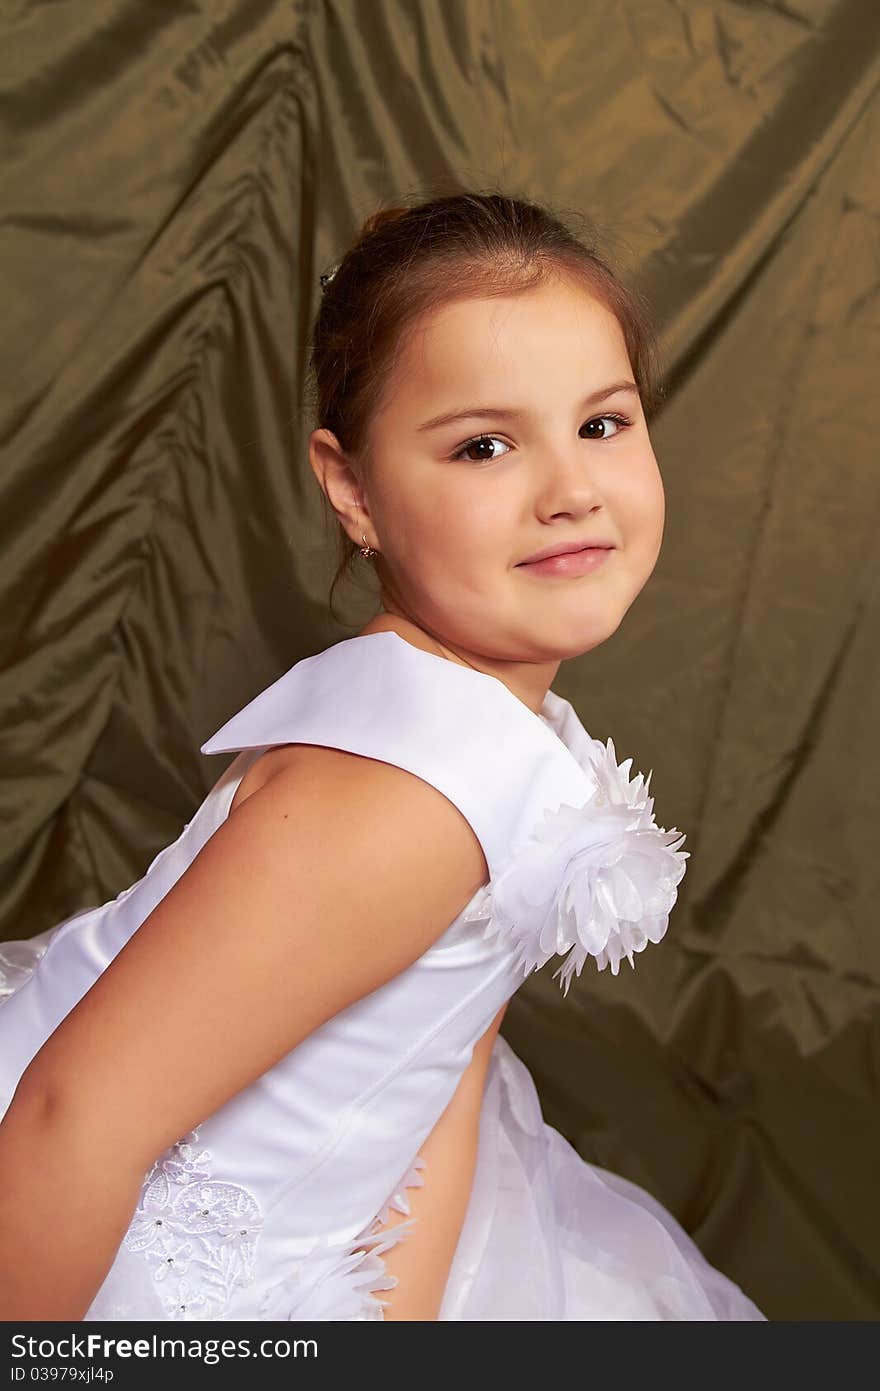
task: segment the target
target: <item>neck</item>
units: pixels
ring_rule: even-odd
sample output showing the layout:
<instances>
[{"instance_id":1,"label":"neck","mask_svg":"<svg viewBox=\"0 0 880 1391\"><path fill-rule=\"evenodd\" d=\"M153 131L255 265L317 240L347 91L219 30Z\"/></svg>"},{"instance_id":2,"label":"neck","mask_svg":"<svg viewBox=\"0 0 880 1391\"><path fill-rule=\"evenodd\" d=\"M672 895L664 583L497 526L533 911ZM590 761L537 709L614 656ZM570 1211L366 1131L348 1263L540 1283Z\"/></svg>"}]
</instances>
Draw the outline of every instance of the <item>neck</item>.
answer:
<instances>
[{"instance_id":1,"label":"neck","mask_svg":"<svg viewBox=\"0 0 880 1391\"><path fill-rule=\"evenodd\" d=\"M393 610L382 609L364 626L359 635L382 631L395 631L405 640L422 649L501 680L515 696L535 714L541 714L547 692L558 671L559 662L537 663L504 661L471 653L467 655L459 648L442 639L425 626Z\"/></svg>"}]
</instances>

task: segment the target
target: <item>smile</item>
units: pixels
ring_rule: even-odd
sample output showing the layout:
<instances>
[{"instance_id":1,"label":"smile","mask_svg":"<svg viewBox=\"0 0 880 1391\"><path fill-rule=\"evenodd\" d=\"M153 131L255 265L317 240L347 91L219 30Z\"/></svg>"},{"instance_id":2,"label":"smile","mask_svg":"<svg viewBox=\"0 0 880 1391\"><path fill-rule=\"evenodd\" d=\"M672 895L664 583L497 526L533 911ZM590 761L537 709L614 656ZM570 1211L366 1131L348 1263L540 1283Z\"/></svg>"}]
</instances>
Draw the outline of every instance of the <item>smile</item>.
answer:
<instances>
[{"instance_id":1,"label":"smile","mask_svg":"<svg viewBox=\"0 0 880 1391\"><path fill-rule=\"evenodd\" d=\"M556 576L576 576L592 572L602 566L613 552L613 549L596 547L547 557L542 560L518 565L516 568L535 575Z\"/></svg>"}]
</instances>

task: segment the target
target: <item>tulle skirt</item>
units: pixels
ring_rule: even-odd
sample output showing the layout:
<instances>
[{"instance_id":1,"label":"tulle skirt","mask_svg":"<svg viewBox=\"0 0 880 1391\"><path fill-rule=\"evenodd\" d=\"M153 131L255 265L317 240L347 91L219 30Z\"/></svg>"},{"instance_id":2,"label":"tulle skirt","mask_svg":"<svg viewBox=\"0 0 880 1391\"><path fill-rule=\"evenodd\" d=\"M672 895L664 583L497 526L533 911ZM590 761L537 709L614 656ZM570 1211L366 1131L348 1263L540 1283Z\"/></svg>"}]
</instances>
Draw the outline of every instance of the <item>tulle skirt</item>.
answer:
<instances>
[{"instance_id":1,"label":"tulle skirt","mask_svg":"<svg viewBox=\"0 0 880 1391\"><path fill-rule=\"evenodd\" d=\"M440 1320L762 1320L766 1318L737 1284L711 1265L675 1218L642 1187L583 1159L556 1129L545 1123L532 1076L503 1037L497 1036L487 1073L474 1184L440 1312Z\"/></svg>"}]
</instances>

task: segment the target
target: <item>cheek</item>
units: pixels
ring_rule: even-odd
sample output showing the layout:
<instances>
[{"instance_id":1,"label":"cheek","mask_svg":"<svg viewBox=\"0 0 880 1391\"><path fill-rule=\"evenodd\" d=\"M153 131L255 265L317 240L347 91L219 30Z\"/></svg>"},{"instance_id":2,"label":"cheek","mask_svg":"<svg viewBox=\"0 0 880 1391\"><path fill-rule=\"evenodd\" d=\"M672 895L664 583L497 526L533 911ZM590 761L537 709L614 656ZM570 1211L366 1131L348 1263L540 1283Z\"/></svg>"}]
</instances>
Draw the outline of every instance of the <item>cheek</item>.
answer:
<instances>
[{"instance_id":1,"label":"cheek","mask_svg":"<svg viewBox=\"0 0 880 1391\"><path fill-rule=\"evenodd\" d=\"M632 538L633 555L638 556L647 576L652 571L659 557L665 526L665 495L659 470L654 462L643 470L633 494L629 525Z\"/></svg>"},{"instance_id":2,"label":"cheek","mask_svg":"<svg viewBox=\"0 0 880 1391\"><path fill-rule=\"evenodd\" d=\"M665 514L665 495L659 468L652 453L634 457L618 476L624 481L619 495L620 504L626 515L624 520L634 527L650 531L663 526Z\"/></svg>"},{"instance_id":3,"label":"cheek","mask_svg":"<svg viewBox=\"0 0 880 1391\"><path fill-rule=\"evenodd\" d=\"M437 480L422 479L420 485L402 486L398 477L389 488L374 496L377 528L386 541L386 550L396 566L410 581L430 584L434 570L447 575L452 565L460 573L464 559L474 554L474 534L479 530L460 494L448 487L438 486Z\"/></svg>"},{"instance_id":4,"label":"cheek","mask_svg":"<svg viewBox=\"0 0 880 1391\"><path fill-rule=\"evenodd\" d=\"M647 470L644 488L644 505L646 513L662 526L665 515L665 494L659 469L655 463Z\"/></svg>"},{"instance_id":5,"label":"cheek","mask_svg":"<svg viewBox=\"0 0 880 1391\"><path fill-rule=\"evenodd\" d=\"M384 536L387 548L402 554L406 550L408 541L419 542L430 528L431 501L426 490L404 465L396 474L394 470L387 470L388 477L376 473L371 481L370 503L380 536Z\"/></svg>"},{"instance_id":6,"label":"cheek","mask_svg":"<svg viewBox=\"0 0 880 1391\"><path fill-rule=\"evenodd\" d=\"M656 513L661 530L665 520L666 505L665 492L663 485L662 477L659 468L655 463L654 476L654 491L655 507Z\"/></svg>"},{"instance_id":7,"label":"cheek","mask_svg":"<svg viewBox=\"0 0 880 1391\"><path fill-rule=\"evenodd\" d=\"M470 561L475 567L492 552L493 541L502 543L504 523L500 500L485 489L463 487L459 481L457 487L450 483L423 490L418 497L407 499L407 520L412 538L418 533L424 541L422 560L429 560L431 556L446 559L453 557L460 563Z\"/></svg>"}]
</instances>

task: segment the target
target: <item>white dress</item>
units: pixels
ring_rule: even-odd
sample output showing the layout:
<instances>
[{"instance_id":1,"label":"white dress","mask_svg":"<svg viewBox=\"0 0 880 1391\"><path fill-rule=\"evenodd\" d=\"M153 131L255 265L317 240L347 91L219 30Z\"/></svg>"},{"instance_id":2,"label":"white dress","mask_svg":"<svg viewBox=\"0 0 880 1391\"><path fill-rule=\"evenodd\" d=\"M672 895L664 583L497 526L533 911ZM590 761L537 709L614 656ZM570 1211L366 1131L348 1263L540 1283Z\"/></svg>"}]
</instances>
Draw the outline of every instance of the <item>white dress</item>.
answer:
<instances>
[{"instance_id":1,"label":"white dress","mask_svg":"<svg viewBox=\"0 0 880 1391\"><path fill-rule=\"evenodd\" d=\"M409 1214L407 1190L430 1180L419 1150L448 1103L480 1037L529 972L558 957L563 988L589 957L600 970L662 939L685 867L684 836L657 827L646 782L584 730L571 704L549 691L539 717L499 680L413 646L393 631L350 638L299 662L222 726L201 751L238 753L176 840L157 855L142 879L102 906L84 910L31 940L0 944L0 1117L29 1061L222 824L243 774L264 749L287 741L329 745L403 767L437 788L461 810L481 842L491 878L428 950L396 977L335 1016L156 1159L145 1179L130 1225L84 1319L335 1320L384 1319L382 1294L396 1283L385 1271L383 1252L412 1231L413 1217L383 1233L390 1209ZM545 1121L531 1074L499 1034L486 1075L474 1183L439 1316L441 1320L761 1320L765 1317L736 1284L710 1264L678 1222L646 1190L585 1160ZM344 954L345 941L328 942L327 951Z\"/></svg>"}]
</instances>

